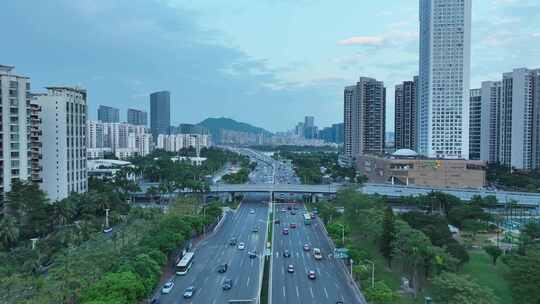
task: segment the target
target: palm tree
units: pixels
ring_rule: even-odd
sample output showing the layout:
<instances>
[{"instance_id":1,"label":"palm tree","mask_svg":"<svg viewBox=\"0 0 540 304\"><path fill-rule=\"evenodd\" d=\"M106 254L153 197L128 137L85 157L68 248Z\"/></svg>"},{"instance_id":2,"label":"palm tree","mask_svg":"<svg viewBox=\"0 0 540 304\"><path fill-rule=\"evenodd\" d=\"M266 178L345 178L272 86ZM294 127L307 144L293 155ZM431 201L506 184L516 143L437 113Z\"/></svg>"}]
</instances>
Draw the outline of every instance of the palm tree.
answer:
<instances>
[{"instance_id":1,"label":"palm tree","mask_svg":"<svg viewBox=\"0 0 540 304\"><path fill-rule=\"evenodd\" d=\"M66 225L71 223L75 216L76 210L73 202L69 198L56 202L53 206L54 217L54 221L56 225Z\"/></svg>"},{"instance_id":2,"label":"palm tree","mask_svg":"<svg viewBox=\"0 0 540 304\"><path fill-rule=\"evenodd\" d=\"M19 237L20 232L16 221L14 217L8 216L4 216L0 222L0 242L3 246L7 248L16 243Z\"/></svg>"}]
</instances>

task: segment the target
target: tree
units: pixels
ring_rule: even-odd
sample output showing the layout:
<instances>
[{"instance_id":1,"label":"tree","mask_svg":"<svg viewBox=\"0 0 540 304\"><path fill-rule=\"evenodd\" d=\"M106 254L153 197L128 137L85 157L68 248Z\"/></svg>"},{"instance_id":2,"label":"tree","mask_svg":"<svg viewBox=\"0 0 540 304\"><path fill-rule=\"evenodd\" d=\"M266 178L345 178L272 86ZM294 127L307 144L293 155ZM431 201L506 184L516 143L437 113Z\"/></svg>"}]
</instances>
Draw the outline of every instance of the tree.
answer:
<instances>
[{"instance_id":1,"label":"tree","mask_svg":"<svg viewBox=\"0 0 540 304\"><path fill-rule=\"evenodd\" d=\"M533 303L535 304L540 303L540 278L540 248L534 248L537 250L530 250L527 256L514 255L508 259L508 265L510 266L510 270L506 277L510 285L510 286L515 303Z\"/></svg>"},{"instance_id":2,"label":"tree","mask_svg":"<svg viewBox=\"0 0 540 304\"><path fill-rule=\"evenodd\" d=\"M490 304L497 303L498 300L493 293L493 291L485 287L481 286L475 281L468 276L464 275L460 275L453 273L445 272L433 279L432 285L435 303L448 304Z\"/></svg>"},{"instance_id":3,"label":"tree","mask_svg":"<svg viewBox=\"0 0 540 304\"><path fill-rule=\"evenodd\" d=\"M126 271L127 272L112 273L108 273L99 281L88 289L82 297L82 303L108 303L127 304L134 303L143 297L145 291L144 286L139 277L132 272Z\"/></svg>"},{"instance_id":4,"label":"tree","mask_svg":"<svg viewBox=\"0 0 540 304\"><path fill-rule=\"evenodd\" d=\"M533 241L536 240L540 240L540 223L534 223L532 222L525 225L523 229L522 227L521 233L527 235L529 239Z\"/></svg>"},{"instance_id":5,"label":"tree","mask_svg":"<svg viewBox=\"0 0 540 304\"><path fill-rule=\"evenodd\" d=\"M503 252L500 248L496 246L491 245L489 246L485 246L484 249L487 254L492 258L492 262L494 266L495 264L496 266L497 260L503 253Z\"/></svg>"},{"instance_id":6,"label":"tree","mask_svg":"<svg viewBox=\"0 0 540 304\"><path fill-rule=\"evenodd\" d=\"M56 225L66 225L72 223L75 216L76 210L74 202L70 198L66 198L53 204L53 213L54 217L53 220Z\"/></svg>"},{"instance_id":7,"label":"tree","mask_svg":"<svg viewBox=\"0 0 540 304\"><path fill-rule=\"evenodd\" d=\"M6 248L10 247L16 243L19 237L19 231L17 223L14 217L6 215L0 220L0 243Z\"/></svg>"},{"instance_id":8,"label":"tree","mask_svg":"<svg viewBox=\"0 0 540 304\"><path fill-rule=\"evenodd\" d=\"M16 180L12 182L11 190L6 195L6 204L8 213L14 216L20 225L21 236L25 238L29 238L43 235L49 231L51 227L51 223L49 215L50 205L45 193L39 189L37 184Z\"/></svg>"},{"instance_id":9,"label":"tree","mask_svg":"<svg viewBox=\"0 0 540 304\"><path fill-rule=\"evenodd\" d=\"M365 295L367 299L370 303L377 304L381 304L394 303L397 297L397 295L393 292L391 288L387 286L383 281L377 281L373 287L368 287L365 291Z\"/></svg>"},{"instance_id":10,"label":"tree","mask_svg":"<svg viewBox=\"0 0 540 304\"><path fill-rule=\"evenodd\" d=\"M381 253L388 263L388 267L391 267L391 264L394 253L394 245L396 237L396 228L395 217L392 208L388 207L385 211L384 215L383 224L383 230L380 241L380 245L379 250L380 248Z\"/></svg>"}]
</instances>

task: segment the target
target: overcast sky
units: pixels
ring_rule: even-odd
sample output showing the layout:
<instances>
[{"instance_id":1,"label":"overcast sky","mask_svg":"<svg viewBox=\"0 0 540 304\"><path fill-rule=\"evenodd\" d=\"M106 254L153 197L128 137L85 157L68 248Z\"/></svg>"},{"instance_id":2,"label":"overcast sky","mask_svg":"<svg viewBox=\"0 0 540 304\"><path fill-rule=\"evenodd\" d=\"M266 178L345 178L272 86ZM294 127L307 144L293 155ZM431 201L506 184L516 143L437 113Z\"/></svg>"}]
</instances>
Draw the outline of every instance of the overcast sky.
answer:
<instances>
[{"instance_id":1,"label":"overcast sky","mask_svg":"<svg viewBox=\"0 0 540 304\"><path fill-rule=\"evenodd\" d=\"M373 77L385 82L388 93L387 129L393 130L393 91L396 83L411 79L418 71L418 0L410 0L160 0L18 0L2 2L0 16L3 24L0 51L0 64L14 65L18 74L31 77L33 91L39 91L47 85L82 85L89 90L90 117L95 118L98 105L104 104L120 108L123 121L127 106L149 110L149 92L160 90L171 90L173 123L198 122L207 117L225 116L276 131L289 129L306 115L316 116L316 125L325 126L342 120L343 86L353 84L359 76ZM540 0L473 0L472 88L479 86L482 80L498 80L502 73L518 67L539 68L540 61Z\"/></svg>"}]
</instances>

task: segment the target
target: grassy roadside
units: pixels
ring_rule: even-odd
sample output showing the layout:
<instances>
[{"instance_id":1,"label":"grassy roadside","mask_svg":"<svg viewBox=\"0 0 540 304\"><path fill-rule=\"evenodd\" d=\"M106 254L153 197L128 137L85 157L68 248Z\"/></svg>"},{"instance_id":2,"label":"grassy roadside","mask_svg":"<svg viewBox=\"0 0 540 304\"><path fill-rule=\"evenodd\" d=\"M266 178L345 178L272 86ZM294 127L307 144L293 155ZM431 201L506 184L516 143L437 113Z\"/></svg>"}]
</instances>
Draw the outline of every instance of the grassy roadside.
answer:
<instances>
[{"instance_id":1,"label":"grassy roadside","mask_svg":"<svg viewBox=\"0 0 540 304\"><path fill-rule=\"evenodd\" d=\"M512 304L513 300L511 295L511 291L507 282L504 278L504 276L509 270L508 266L507 266L499 260L496 266L492 265L490 257L482 250L469 250L470 260L463 268L462 273L469 275L477 281L480 285L488 287L493 290L495 294L499 299L499 303Z\"/></svg>"}]
</instances>

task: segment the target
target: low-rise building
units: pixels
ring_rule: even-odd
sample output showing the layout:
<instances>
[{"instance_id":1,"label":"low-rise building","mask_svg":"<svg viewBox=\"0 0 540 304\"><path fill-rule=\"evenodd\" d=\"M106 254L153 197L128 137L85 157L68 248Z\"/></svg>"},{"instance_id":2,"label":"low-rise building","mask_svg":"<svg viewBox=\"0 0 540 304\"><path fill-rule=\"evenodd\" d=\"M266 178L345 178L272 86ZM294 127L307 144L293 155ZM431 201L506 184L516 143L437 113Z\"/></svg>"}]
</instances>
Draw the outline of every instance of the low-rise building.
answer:
<instances>
[{"instance_id":1,"label":"low-rise building","mask_svg":"<svg viewBox=\"0 0 540 304\"><path fill-rule=\"evenodd\" d=\"M356 161L356 166L359 174L363 174L368 178L369 182L376 183L384 183L402 185L412 185L428 187L449 188L483 188L486 184L486 162L477 160L432 159L419 157L417 153L408 149L402 149L397 151L389 157L381 157L369 155L360 155Z\"/></svg>"}]
</instances>

